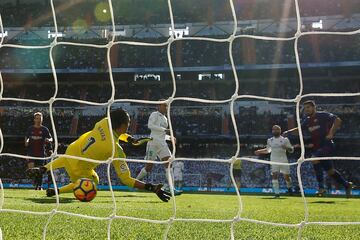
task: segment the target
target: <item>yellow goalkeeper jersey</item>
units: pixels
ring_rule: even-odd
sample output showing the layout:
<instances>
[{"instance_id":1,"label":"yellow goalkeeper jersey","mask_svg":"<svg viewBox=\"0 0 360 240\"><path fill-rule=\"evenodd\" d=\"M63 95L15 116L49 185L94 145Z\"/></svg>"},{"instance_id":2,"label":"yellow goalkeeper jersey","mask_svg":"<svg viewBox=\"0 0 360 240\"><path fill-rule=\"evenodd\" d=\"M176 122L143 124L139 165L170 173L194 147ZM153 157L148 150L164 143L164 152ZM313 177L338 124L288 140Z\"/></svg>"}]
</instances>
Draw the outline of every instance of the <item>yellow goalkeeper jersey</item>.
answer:
<instances>
[{"instance_id":1,"label":"yellow goalkeeper jersey","mask_svg":"<svg viewBox=\"0 0 360 240\"><path fill-rule=\"evenodd\" d=\"M77 140L70 144L66 152L66 154L75 156L97 160L101 161L105 161L112 157L112 152L114 147L114 158L125 158L126 156L122 148L118 142L119 136L113 131L109 129L108 118L104 118L95 124L94 128L90 131L83 134ZM113 164L115 168L117 174L123 183L127 185L133 185L134 179L131 178L129 169L125 161L122 160L118 161L114 161ZM71 169L83 172L91 171L100 164L96 163L74 159L71 159ZM120 139L127 139L126 134L122 134ZM112 144L111 133L114 137L114 144Z\"/></svg>"},{"instance_id":2,"label":"yellow goalkeeper jersey","mask_svg":"<svg viewBox=\"0 0 360 240\"><path fill-rule=\"evenodd\" d=\"M119 136L114 132L110 131L107 118L103 118L103 119L96 123L94 127L91 131L85 133L79 137L79 139L72 143L78 145L80 157L85 157L97 160L101 160L105 161L109 159L112 155L113 147L115 148L115 153L114 157L120 157L124 158L125 154L123 153L122 149L118 143ZM112 138L111 133L114 137L114 145L112 142Z\"/></svg>"},{"instance_id":3,"label":"yellow goalkeeper jersey","mask_svg":"<svg viewBox=\"0 0 360 240\"><path fill-rule=\"evenodd\" d=\"M233 169L241 169L241 160L240 159L236 159L235 163L234 161Z\"/></svg>"}]
</instances>

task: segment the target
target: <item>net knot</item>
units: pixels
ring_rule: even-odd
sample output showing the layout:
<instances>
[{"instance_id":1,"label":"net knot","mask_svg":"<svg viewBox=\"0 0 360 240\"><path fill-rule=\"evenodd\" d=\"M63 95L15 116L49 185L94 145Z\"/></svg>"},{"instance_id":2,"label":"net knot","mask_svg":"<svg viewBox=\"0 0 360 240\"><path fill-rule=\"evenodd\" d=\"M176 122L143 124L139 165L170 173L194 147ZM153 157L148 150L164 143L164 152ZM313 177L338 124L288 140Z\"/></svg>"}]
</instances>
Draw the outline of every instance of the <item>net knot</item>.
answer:
<instances>
[{"instance_id":1,"label":"net knot","mask_svg":"<svg viewBox=\"0 0 360 240\"><path fill-rule=\"evenodd\" d=\"M175 220L175 216L174 218L173 216L168 219L168 224L172 224Z\"/></svg>"},{"instance_id":2,"label":"net knot","mask_svg":"<svg viewBox=\"0 0 360 240\"><path fill-rule=\"evenodd\" d=\"M302 98L300 94L296 96L294 100L296 101L294 102L300 102Z\"/></svg>"},{"instance_id":3,"label":"net knot","mask_svg":"<svg viewBox=\"0 0 360 240\"><path fill-rule=\"evenodd\" d=\"M238 214L235 218L234 216L233 222L237 222L241 221L241 219L239 215Z\"/></svg>"},{"instance_id":4,"label":"net knot","mask_svg":"<svg viewBox=\"0 0 360 240\"><path fill-rule=\"evenodd\" d=\"M111 48L115 43L111 40L106 44L106 48Z\"/></svg>"},{"instance_id":5,"label":"net knot","mask_svg":"<svg viewBox=\"0 0 360 240\"><path fill-rule=\"evenodd\" d=\"M113 104L115 101L113 98L110 98L107 103L108 106Z\"/></svg>"},{"instance_id":6,"label":"net knot","mask_svg":"<svg viewBox=\"0 0 360 240\"><path fill-rule=\"evenodd\" d=\"M104 162L107 164L111 164L114 160L114 158L110 157Z\"/></svg>"},{"instance_id":7,"label":"net knot","mask_svg":"<svg viewBox=\"0 0 360 240\"><path fill-rule=\"evenodd\" d=\"M233 101L237 100L238 96L239 97L238 93L236 93L231 96L231 101Z\"/></svg>"},{"instance_id":8,"label":"net knot","mask_svg":"<svg viewBox=\"0 0 360 240\"><path fill-rule=\"evenodd\" d=\"M167 42L169 43L167 44L170 44L175 41L175 38L173 32L169 37Z\"/></svg>"},{"instance_id":9,"label":"net knot","mask_svg":"<svg viewBox=\"0 0 360 240\"><path fill-rule=\"evenodd\" d=\"M59 44L57 42L57 37L55 36L53 40L54 41L51 41L49 45L51 49L52 48L54 47Z\"/></svg>"},{"instance_id":10,"label":"net knot","mask_svg":"<svg viewBox=\"0 0 360 240\"><path fill-rule=\"evenodd\" d=\"M297 163L299 164L303 164L301 163L305 162L305 159L302 155L298 160Z\"/></svg>"},{"instance_id":11,"label":"net knot","mask_svg":"<svg viewBox=\"0 0 360 240\"><path fill-rule=\"evenodd\" d=\"M305 221L301 221L299 224L299 228L303 228L306 224L306 222Z\"/></svg>"},{"instance_id":12,"label":"net knot","mask_svg":"<svg viewBox=\"0 0 360 240\"><path fill-rule=\"evenodd\" d=\"M175 99L171 96L165 101L167 104L171 104L174 100Z\"/></svg>"},{"instance_id":13,"label":"net knot","mask_svg":"<svg viewBox=\"0 0 360 240\"><path fill-rule=\"evenodd\" d=\"M168 161L171 163L171 162L175 161L175 157L172 153Z\"/></svg>"},{"instance_id":14,"label":"net knot","mask_svg":"<svg viewBox=\"0 0 360 240\"><path fill-rule=\"evenodd\" d=\"M233 163L239 159L235 156L232 156L230 160L230 163Z\"/></svg>"},{"instance_id":15,"label":"net knot","mask_svg":"<svg viewBox=\"0 0 360 240\"><path fill-rule=\"evenodd\" d=\"M51 159L53 159L57 157L57 152L55 151L53 152L52 153L50 156Z\"/></svg>"},{"instance_id":16,"label":"net knot","mask_svg":"<svg viewBox=\"0 0 360 240\"><path fill-rule=\"evenodd\" d=\"M228 42L233 42L235 39L236 38L235 35L230 35L228 39L227 38Z\"/></svg>"},{"instance_id":17,"label":"net knot","mask_svg":"<svg viewBox=\"0 0 360 240\"><path fill-rule=\"evenodd\" d=\"M56 98L55 97L51 97L48 102L49 102L50 106L51 105L56 101Z\"/></svg>"}]
</instances>

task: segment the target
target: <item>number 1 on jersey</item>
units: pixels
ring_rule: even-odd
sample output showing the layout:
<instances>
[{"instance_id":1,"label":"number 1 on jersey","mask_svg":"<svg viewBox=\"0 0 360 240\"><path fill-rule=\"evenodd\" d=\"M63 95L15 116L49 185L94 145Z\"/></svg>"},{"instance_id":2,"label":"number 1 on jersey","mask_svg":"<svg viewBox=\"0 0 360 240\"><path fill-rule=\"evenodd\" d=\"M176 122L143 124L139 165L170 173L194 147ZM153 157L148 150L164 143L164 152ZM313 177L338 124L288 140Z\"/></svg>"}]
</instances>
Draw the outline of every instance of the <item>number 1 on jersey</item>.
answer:
<instances>
[{"instance_id":1,"label":"number 1 on jersey","mask_svg":"<svg viewBox=\"0 0 360 240\"><path fill-rule=\"evenodd\" d=\"M94 137L90 137L88 140L87 144L85 146L82 150L81 152L84 153L90 146L96 142L95 138Z\"/></svg>"}]
</instances>

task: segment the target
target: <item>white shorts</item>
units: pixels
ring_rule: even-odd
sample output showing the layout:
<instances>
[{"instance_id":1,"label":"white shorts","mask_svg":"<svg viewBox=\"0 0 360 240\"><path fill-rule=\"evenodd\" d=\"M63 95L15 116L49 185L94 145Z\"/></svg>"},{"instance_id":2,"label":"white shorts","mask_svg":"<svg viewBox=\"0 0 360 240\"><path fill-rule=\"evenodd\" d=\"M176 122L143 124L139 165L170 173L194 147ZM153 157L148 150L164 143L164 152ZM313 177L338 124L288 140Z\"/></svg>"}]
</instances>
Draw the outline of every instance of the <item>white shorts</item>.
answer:
<instances>
[{"instance_id":1,"label":"white shorts","mask_svg":"<svg viewBox=\"0 0 360 240\"><path fill-rule=\"evenodd\" d=\"M173 175L174 177L174 181L183 181L183 174L175 174Z\"/></svg>"},{"instance_id":2,"label":"white shorts","mask_svg":"<svg viewBox=\"0 0 360 240\"><path fill-rule=\"evenodd\" d=\"M147 144L145 160L151 160L153 161L157 159L157 156L160 160L163 159L165 157L170 157L171 155L170 149L169 149L168 145L164 142L165 143L160 143L156 141L149 141Z\"/></svg>"},{"instance_id":3,"label":"white shorts","mask_svg":"<svg viewBox=\"0 0 360 240\"><path fill-rule=\"evenodd\" d=\"M271 165L271 173L275 173L280 172L280 173L289 175L290 173L290 166L288 165ZM286 162L281 162L284 163L288 163Z\"/></svg>"}]
</instances>

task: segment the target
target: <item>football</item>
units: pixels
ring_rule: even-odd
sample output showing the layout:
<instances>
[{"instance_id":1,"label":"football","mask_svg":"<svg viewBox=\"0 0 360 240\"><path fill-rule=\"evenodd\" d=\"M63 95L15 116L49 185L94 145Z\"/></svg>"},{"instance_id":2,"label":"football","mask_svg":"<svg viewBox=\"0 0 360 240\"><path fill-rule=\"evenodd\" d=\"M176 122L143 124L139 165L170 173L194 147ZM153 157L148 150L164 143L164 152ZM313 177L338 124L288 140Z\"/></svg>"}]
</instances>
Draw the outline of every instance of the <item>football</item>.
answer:
<instances>
[{"instance_id":1,"label":"football","mask_svg":"<svg viewBox=\"0 0 360 240\"><path fill-rule=\"evenodd\" d=\"M74 196L80 201L85 202L89 202L93 200L96 197L97 191L95 183L91 180L86 178L81 178L76 181L73 190Z\"/></svg>"}]
</instances>

